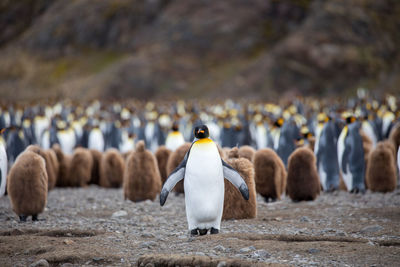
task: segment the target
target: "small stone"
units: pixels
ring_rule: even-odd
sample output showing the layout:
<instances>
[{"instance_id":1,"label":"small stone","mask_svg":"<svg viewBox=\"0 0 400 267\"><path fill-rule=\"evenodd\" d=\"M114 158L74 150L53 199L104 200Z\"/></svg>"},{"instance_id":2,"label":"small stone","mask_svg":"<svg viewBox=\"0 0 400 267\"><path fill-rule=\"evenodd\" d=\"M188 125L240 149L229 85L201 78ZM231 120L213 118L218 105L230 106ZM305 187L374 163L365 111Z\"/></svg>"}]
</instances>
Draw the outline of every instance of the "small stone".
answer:
<instances>
[{"instance_id":1,"label":"small stone","mask_svg":"<svg viewBox=\"0 0 400 267\"><path fill-rule=\"evenodd\" d=\"M313 254L320 252L320 250L318 249L312 248L308 250L308 253Z\"/></svg>"},{"instance_id":2,"label":"small stone","mask_svg":"<svg viewBox=\"0 0 400 267\"><path fill-rule=\"evenodd\" d=\"M255 250L255 247L253 246L251 246L249 247L242 248L238 251L241 253L247 253L253 250Z\"/></svg>"},{"instance_id":3,"label":"small stone","mask_svg":"<svg viewBox=\"0 0 400 267\"><path fill-rule=\"evenodd\" d=\"M311 220L306 216L304 216L300 218L300 222L310 222Z\"/></svg>"},{"instance_id":4,"label":"small stone","mask_svg":"<svg viewBox=\"0 0 400 267\"><path fill-rule=\"evenodd\" d=\"M156 242L152 241L147 241L149 242L142 242L139 246L139 248L151 248L151 247L156 245Z\"/></svg>"},{"instance_id":5,"label":"small stone","mask_svg":"<svg viewBox=\"0 0 400 267\"><path fill-rule=\"evenodd\" d=\"M29 265L31 267L48 267L49 265L48 261L44 259L41 259Z\"/></svg>"},{"instance_id":6,"label":"small stone","mask_svg":"<svg viewBox=\"0 0 400 267\"><path fill-rule=\"evenodd\" d=\"M223 267L227 266L227 263L224 261L222 261L218 263L217 267Z\"/></svg>"},{"instance_id":7,"label":"small stone","mask_svg":"<svg viewBox=\"0 0 400 267\"><path fill-rule=\"evenodd\" d=\"M282 221L282 218L281 217L277 217L276 216L275 221L280 221L278 222Z\"/></svg>"},{"instance_id":8,"label":"small stone","mask_svg":"<svg viewBox=\"0 0 400 267\"><path fill-rule=\"evenodd\" d=\"M69 245L73 244L74 242L74 241L70 239L67 239L63 240L63 243Z\"/></svg>"},{"instance_id":9,"label":"small stone","mask_svg":"<svg viewBox=\"0 0 400 267\"><path fill-rule=\"evenodd\" d=\"M122 210L118 211L117 211L113 213L111 217L114 218L123 217L128 215L128 213L126 211Z\"/></svg>"},{"instance_id":10,"label":"small stone","mask_svg":"<svg viewBox=\"0 0 400 267\"><path fill-rule=\"evenodd\" d=\"M270 255L267 251L263 250L257 250L253 252L253 257L265 259L270 257Z\"/></svg>"},{"instance_id":11,"label":"small stone","mask_svg":"<svg viewBox=\"0 0 400 267\"><path fill-rule=\"evenodd\" d=\"M95 262L99 262L104 260L104 258L100 257L94 257L91 259Z\"/></svg>"},{"instance_id":12,"label":"small stone","mask_svg":"<svg viewBox=\"0 0 400 267\"><path fill-rule=\"evenodd\" d=\"M195 254L199 256L205 256L205 253L201 252L196 252Z\"/></svg>"},{"instance_id":13,"label":"small stone","mask_svg":"<svg viewBox=\"0 0 400 267\"><path fill-rule=\"evenodd\" d=\"M364 234L367 233L372 233L377 232L385 228L381 227L383 226L377 225L371 225L373 226L368 226L363 228L363 229L359 232Z\"/></svg>"},{"instance_id":14,"label":"small stone","mask_svg":"<svg viewBox=\"0 0 400 267\"><path fill-rule=\"evenodd\" d=\"M65 263L60 266L62 267L71 267L75 266L71 263Z\"/></svg>"},{"instance_id":15,"label":"small stone","mask_svg":"<svg viewBox=\"0 0 400 267\"><path fill-rule=\"evenodd\" d=\"M141 237L146 238L154 238L155 237L154 234L148 233L143 233L141 236Z\"/></svg>"},{"instance_id":16,"label":"small stone","mask_svg":"<svg viewBox=\"0 0 400 267\"><path fill-rule=\"evenodd\" d=\"M214 247L215 252L216 251L223 252L225 251L225 247L222 246L222 245L218 245Z\"/></svg>"}]
</instances>

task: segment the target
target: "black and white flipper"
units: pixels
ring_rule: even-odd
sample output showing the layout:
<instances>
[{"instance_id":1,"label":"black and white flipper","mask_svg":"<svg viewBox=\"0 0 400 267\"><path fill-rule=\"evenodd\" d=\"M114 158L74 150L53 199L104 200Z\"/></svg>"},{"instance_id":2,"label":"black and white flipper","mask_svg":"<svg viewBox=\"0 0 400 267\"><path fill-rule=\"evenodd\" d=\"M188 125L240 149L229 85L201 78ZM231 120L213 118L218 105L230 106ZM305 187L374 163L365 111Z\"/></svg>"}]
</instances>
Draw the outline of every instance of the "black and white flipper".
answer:
<instances>
[{"instance_id":1,"label":"black and white flipper","mask_svg":"<svg viewBox=\"0 0 400 267\"><path fill-rule=\"evenodd\" d=\"M239 190L242 195L244 199L248 200L249 198L249 192L248 187L246 183L239 173L227 163L221 159L222 161L224 178L228 180Z\"/></svg>"},{"instance_id":2,"label":"black and white flipper","mask_svg":"<svg viewBox=\"0 0 400 267\"><path fill-rule=\"evenodd\" d=\"M186 165L189 152L187 152L183 160L175 170L169 175L164 184L161 191L160 196L160 205L162 206L164 205L169 193L174 187L178 182L184 178L185 174Z\"/></svg>"}]
</instances>

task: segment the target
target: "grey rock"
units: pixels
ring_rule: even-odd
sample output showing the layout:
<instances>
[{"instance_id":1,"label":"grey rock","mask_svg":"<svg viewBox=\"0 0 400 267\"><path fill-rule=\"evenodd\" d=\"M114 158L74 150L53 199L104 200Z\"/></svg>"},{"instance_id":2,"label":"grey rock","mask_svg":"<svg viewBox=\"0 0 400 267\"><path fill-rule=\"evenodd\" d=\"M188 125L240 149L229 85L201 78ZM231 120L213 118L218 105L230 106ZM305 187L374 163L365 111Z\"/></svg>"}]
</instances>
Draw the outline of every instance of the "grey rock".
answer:
<instances>
[{"instance_id":1,"label":"grey rock","mask_svg":"<svg viewBox=\"0 0 400 267\"><path fill-rule=\"evenodd\" d=\"M310 222L311 220L306 216L304 216L300 218L300 222Z\"/></svg>"},{"instance_id":2,"label":"grey rock","mask_svg":"<svg viewBox=\"0 0 400 267\"><path fill-rule=\"evenodd\" d=\"M270 257L270 255L267 251L263 250L257 250L253 252L252 256L258 258L265 259Z\"/></svg>"},{"instance_id":3,"label":"grey rock","mask_svg":"<svg viewBox=\"0 0 400 267\"><path fill-rule=\"evenodd\" d=\"M378 225L371 225L373 226L368 226L363 228L363 229L359 232L364 234L369 233L373 233L383 230L381 229L385 229L382 226Z\"/></svg>"},{"instance_id":4,"label":"grey rock","mask_svg":"<svg viewBox=\"0 0 400 267\"><path fill-rule=\"evenodd\" d=\"M223 267L227 266L227 263L224 261L222 261L218 263L217 267Z\"/></svg>"},{"instance_id":5,"label":"grey rock","mask_svg":"<svg viewBox=\"0 0 400 267\"><path fill-rule=\"evenodd\" d=\"M199 256L205 256L205 253L201 252L196 252L195 254Z\"/></svg>"},{"instance_id":6,"label":"grey rock","mask_svg":"<svg viewBox=\"0 0 400 267\"><path fill-rule=\"evenodd\" d=\"M75 266L71 263L65 263L60 266L62 267L71 267Z\"/></svg>"},{"instance_id":7,"label":"grey rock","mask_svg":"<svg viewBox=\"0 0 400 267\"><path fill-rule=\"evenodd\" d=\"M128 213L126 211L122 210L118 211L117 211L113 213L111 217L114 218L123 217L128 215Z\"/></svg>"},{"instance_id":8,"label":"grey rock","mask_svg":"<svg viewBox=\"0 0 400 267\"><path fill-rule=\"evenodd\" d=\"M91 259L95 262L103 261L105 259L101 257L94 257Z\"/></svg>"},{"instance_id":9,"label":"grey rock","mask_svg":"<svg viewBox=\"0 0 400 267\"><path fill-rule=\"evenodd\" d=\"M242 248L238 251L241 253L247 253L256 249L255 248L254 246L250 246L248 247Z\"/></svg>"},{"instance_id":10,"label":"grey rock","mask_svg":"<svg viewBox=\"0 0 400 267\"><path fill-rule=\"evenodd\" d=\"M222 245L218 245L214 247L215 252L216 251L223 252L226 250L225 247L222 246Z\"/></svg>"},{"instance_id":11,"label":"grey rock","mask_svg":"<svg viewBox=\"0 0 400 267\"><path fill-rule=\"evenodd\" d=\"M48 261L45 259L41 259L29 265L31 267L48 267L49 265Z\"/></svg>"},{"instance_id":12,"label":"grey rock","mask_svg":"<svg viewBox=\"0 0 400 267\"><path fill-rule=\"evenodd\" d=\"M150 248L156 245L156 242L152 241L147 241L149 242L142 242L139 246L139 248Z\"/></svg>"},{"instance_id":13,"label":"grey rock","mask_svg":"<svg viewBox=\"0 0 400 267\"><path fill-rule=\"evenodd\" d=\"M146 238L153 238L156 236L154 234L148 233L143 233L141 236L141 237Z\"/></svg>"},{"instance_id":14,"label":"grey rock","mask_svg":"<svg viewBox=\"0 0 400 267\"><path fill-rule=\"evenodd\" d=\"M318 249L312 248L308 250L308 253L313 254L320 252L320 250Z\"/></svg>"}]
</instances>

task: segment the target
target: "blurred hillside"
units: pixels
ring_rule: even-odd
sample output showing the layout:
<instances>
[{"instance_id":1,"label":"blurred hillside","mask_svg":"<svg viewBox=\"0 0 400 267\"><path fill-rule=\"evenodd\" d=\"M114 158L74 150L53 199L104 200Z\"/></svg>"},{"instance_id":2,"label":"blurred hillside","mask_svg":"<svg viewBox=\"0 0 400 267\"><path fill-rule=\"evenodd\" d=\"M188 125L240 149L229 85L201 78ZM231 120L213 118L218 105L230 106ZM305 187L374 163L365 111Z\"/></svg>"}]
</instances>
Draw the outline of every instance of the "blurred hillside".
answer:
<instances>
[{"instance_id":1,"label":"blurred hillside","mask_svg":"<svg viewBox=\"0 0 400 267\"><path fill-rule=\"evenodd\" d=\"M104 97L203 97L238 96L272 98L287 92L321 96L347 94L359 86L380 90L399 91L400 81L400 1L394 0L297 0L234 0L230 1L194 0L179 1L175 0L77 0L73 1L53 0L1 0L0 5L0 96L4 99L50 97L70 97L81 98Z\"/></svg>"}]
</instances>

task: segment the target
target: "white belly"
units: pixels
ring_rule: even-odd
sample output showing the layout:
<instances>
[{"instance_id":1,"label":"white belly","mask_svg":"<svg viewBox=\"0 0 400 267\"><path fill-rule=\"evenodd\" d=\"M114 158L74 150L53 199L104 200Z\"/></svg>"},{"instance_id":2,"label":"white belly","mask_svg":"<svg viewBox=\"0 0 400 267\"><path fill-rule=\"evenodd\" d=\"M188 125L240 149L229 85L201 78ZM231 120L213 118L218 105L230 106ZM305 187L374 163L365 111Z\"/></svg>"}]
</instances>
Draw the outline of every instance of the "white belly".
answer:
<instances>
[{"instance_id":1,"label":"white belly","mask_svg":"<svg viewBox=\"0 0 400 267\"><path fill-rule=\"evenodd\" d=\"M224 182L222 164L216 145L212 142L204 144L194 144L190 152L186 168L184 183L186 212L189 231L197 228L202 229L207 229L212 228L220 229L220 224L222 215L224 198Z\"/></svg>"},{"instance_id":2,"label":"white belly","mask_svg":"<svg viewBox=\"0 0 400 267\"><path fill-rule=\"evenodd\" d=\"M90 132L88 140L88 148L91 149L95 149L101 152L103 152L104 148L104 139L102 134L100 130L99 129L95 129Z\"/></svg>"},{"instance_id":3,"label":"white belly","mask_svg":"<svg viewBox=\"0 0 400 267\"><path fill-rule=\"evenodd\" d=\"M0 143L0 168L1 174L0 193L0 197L4 195L5 193L6 186L7 170L7 166L8 162L7 161L7 157L5 149L3 145L3 144Z\"/></svg>"},{"instance_id":4,"label":"white belly","mask_svg":"<svg viewBox=\"0 0 400 267\"><path fill-rule=\"evenodd\" d=\"M318 167L318 171L320 179L320 181L324 191L326 191L328 189L327 186L327 175L323 168L322 162L320 162Z\"/></svg>"}]
</instances>

